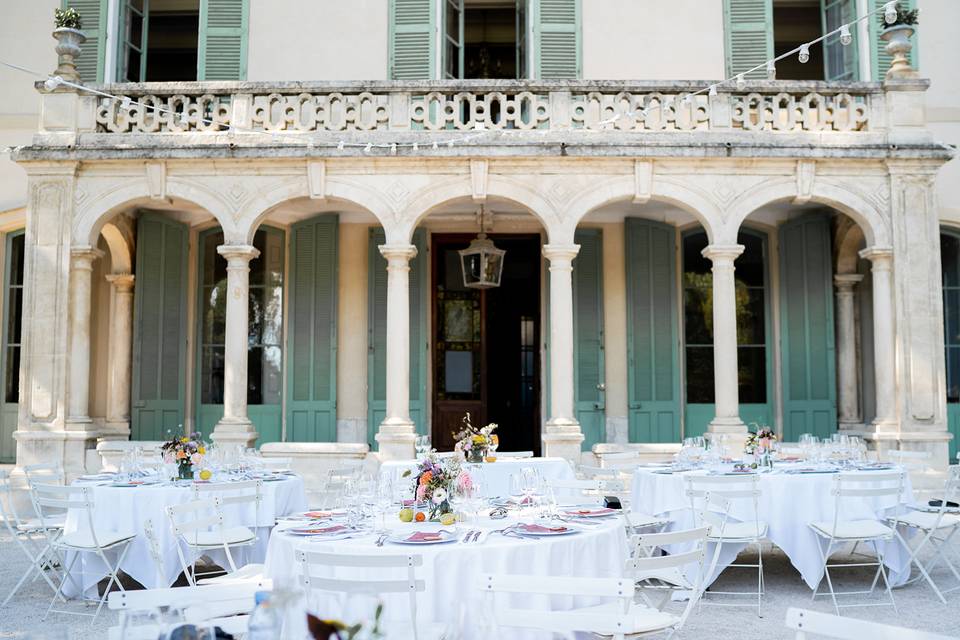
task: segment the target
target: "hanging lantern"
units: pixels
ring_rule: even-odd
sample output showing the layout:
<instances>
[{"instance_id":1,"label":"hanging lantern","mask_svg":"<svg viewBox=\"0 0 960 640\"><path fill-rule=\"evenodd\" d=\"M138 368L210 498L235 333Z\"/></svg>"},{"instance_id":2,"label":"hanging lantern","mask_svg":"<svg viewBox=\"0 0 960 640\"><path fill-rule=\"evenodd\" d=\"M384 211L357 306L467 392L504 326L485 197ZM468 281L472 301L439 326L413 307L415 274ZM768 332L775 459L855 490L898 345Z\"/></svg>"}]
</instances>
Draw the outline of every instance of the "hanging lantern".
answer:
<instances>
[{"instance_id":1,"label":"hanging lantern","mask_svg":"<svg viewBox=\"0 0 960 640\"><path fill-rule=\"evenodd\" d=\"M484 228L485 219L483 209L479 212L480 224L480 232L476 238L472 240L468 248L459 251L463 274L464 286L468 288L483 289L498 287L500 284L505 251L497 248L491 240L487 238Z\"/></svg>"}]
</instances>

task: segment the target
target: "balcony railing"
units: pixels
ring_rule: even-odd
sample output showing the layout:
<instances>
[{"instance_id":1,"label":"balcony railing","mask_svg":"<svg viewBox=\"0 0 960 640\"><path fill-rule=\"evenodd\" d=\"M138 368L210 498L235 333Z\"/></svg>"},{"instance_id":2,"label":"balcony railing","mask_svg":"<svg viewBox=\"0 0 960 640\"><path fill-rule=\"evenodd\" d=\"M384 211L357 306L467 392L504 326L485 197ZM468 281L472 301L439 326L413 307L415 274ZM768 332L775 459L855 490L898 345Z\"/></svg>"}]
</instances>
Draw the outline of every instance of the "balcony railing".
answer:
<instances>
[{"instance_id":1,"label":"balcony railing","mask_svg":"<svg viewBox=\"0 0 960 640\"><path fill-rule=\"evenodd\" d=\"M618 132L678 132L729 131L797 133L848 132L873 132L885 130L884 93L879 83L845 83L768 81L720 91L714 97L702 93L685 102L684 97L709 83L689 82L622 82L453 81L447 82L281 83L239 82L124 84L97 86L98 90L130 98L134 105L126 110L119 100L96 97L96 131L104 133L177 133L224 130L228 125L245 130L269 132L352 132L516 130L604 130ZM160 112L136 106L136 101L168 110Z\"/></svg>"}]
</instances>

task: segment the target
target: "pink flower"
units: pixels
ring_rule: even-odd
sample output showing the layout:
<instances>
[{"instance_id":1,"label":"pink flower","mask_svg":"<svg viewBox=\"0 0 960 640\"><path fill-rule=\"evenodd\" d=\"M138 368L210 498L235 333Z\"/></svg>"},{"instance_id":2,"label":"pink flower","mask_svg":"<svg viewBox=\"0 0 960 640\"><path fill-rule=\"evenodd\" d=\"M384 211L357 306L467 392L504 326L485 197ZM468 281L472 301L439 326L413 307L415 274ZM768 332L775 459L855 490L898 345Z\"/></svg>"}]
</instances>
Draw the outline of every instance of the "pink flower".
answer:
<instances>
[{"instance_id":1,"label":"pink flower","mask_svg":"<svg viewBox=\"0 0 960 640\"><path fill-rule=\"evenodd\" d=\"M457 478L457 483L458 487L461 491L468 492L473 491L473 484L471 476L466 472L461 472Z\"/></svg>"},{"instance_id":2,"label":"pink flower","mask_svg":"<svg viewBox=\"0 0 960 640\"><path fill-rule=\"evenodd\" d=\"M199 465L202 461L203 457L202 455L198 453L195 453L190 456L191 464L195 465Z\"/></svg>"},{"instance_id":3,"label":"pink flower","mask_svg":"<svg viewBox=\"0 0 960 640\"><path fill-rule=\"evenodd\" d=\"M417 502L421 502L425 499L426 489L427 489L426 485L421 485L417 487L416 496Z\"/></svg>"}]
</instances>

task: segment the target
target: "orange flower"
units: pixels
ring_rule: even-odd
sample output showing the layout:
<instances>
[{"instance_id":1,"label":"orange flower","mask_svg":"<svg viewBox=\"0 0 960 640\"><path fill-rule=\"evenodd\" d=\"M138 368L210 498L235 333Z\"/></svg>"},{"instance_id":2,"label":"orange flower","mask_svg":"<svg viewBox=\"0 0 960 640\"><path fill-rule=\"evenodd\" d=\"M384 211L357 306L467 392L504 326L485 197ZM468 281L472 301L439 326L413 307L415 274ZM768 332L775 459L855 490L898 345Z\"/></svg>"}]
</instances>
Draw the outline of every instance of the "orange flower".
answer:
<instances>
[{"instance_id":1,"label":"orange flower","mask_svg":"<svg viewBox=\"0 0 960 640\"><path fill-rule=\"evenodd\" d=\"M425 485L429 483L433 476L431 471L426 471L421 475L420 480L420 485Z\"/></svg>"},{"instance_id":2,"label":"orange flower","mask_svg":"<svg viewBox=\"0 0 960 640\"><path fill-rule=\"evenodd\" d=\"M177 459L184 459L187 457L185 452L181 450L182 451L178 451L176 455Z\"/></svg>"}]
</instances>

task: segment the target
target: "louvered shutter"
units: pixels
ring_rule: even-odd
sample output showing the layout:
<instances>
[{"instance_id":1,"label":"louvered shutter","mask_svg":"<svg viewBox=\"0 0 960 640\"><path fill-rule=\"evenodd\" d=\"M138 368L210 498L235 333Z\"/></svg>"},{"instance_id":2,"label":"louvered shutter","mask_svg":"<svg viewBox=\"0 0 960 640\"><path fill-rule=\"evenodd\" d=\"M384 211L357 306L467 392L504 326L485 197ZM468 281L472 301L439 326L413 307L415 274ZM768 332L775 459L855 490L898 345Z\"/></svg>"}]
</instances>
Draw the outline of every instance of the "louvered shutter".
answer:
<instances>
[{"instance_id":1,"label":"louvered shutter","mask_svg":"<svg viewBox=\"0 0 960 640\"><path fill-rule=\"evenodd\" d=\"M249 0L201 0L200 5L197 80L246 80Z\"/></svg>"},{"instance_id":2,"label":"louvered shutter","mask_svg":"<svg viewBox=\"0 0 960 640\"><path fill-rule=\"evenodd\" d=\"M892 61L892 57L886 50L887 42L879 38L882 28L880 23L882 12L871 18L869 22L871 41L871 49L872 53L871 64L873 79L877 81L883 81ZM910 65L917 69L918 34L916 29L911 39L913 43L913 47L909 55ZM871 10L882 10L887 0L871 0ZM900 0L900 7L910 9L916 8L915 0Z\"/></svg>"},{"instance_id":3,"label":"louvered shutter","mask_svg":"<svg viewBox=\"0 0 960 640\"><path fill-rule=\"evenodd\" d=\"M390 78L396 80L433 79L436 74L437 36L436 27L436 9L434 0L390 0L389 51Z\"/></svg>"},{"instance_id":4,"label":"louvered shutter","mask_svg":"<svg viewBox=\"0 0 960 640\"><path fill-rule=\"evenodd\" d=\"M77 61L77 66L82 82L87 84L104 81L103 72L104 67L108 6L108 0L65 0L62 4L62 8L73 8L80 14L82 22L82 30L88 39L82 46L82 52Z\"/></svg>"},{"instance_id":5,"label":"louvered shutter","mask_svg":"<svg viewBox=\"0 0 960 640\"><path fill-rule=\"evenodd\" d=\"M605 413L604 394L601 385L604 381L602 260L602 236L600 231L595 229L584 229L576 231L575 242L581 247L573 265L573 283L575 351L574 355L575 373L575 404L578 420L585 438L582 447L587 451L594 444L605 441Z\"/></svg>"},{"instance_id":6,"label":"louvered shutter","mask_svg":"<svg viewBox=\"0 0 960 640\"><path fill-rule=\"evenodd\" d=\"M795 441L802 433L811 433L819 437L829 436L836 428L835 368L831 253L829 220L820 214L785 222L779 229L781 272L780 303L784 436L787 441Z\"/></svg>"},{"instance_id":7,"label":"louvered shutter","mask_svg":"<svg viewBox=\"0 0 960 640\"><path fill-rule=\"evenodd\" d=\"M387 261L379 252L379 246L385 243L384 229L378 227L370 230L368 257L368 441L372 448L376 446L375 436L386 413L386 339ZM410 262L409 283L410 365L410 417L416 425L417 433L426 434L426 421L427 324L427 268L429 264L425 231L421 229L414 232L414 243L419 254Z\"/></svg>"},{"instance_id":8,"label":"louvered shutter","mask_svg":"<svg viewBox=\"0 0 960 640\"><path fill-rule=\"evenodd\" d=\"M184 422L184 395L186 331L188 226L160 215L144 214L138 221L134 303L135 309L131 427L133 440L160 440Z\"/></svg>"},{"instance_id":9,"label":"louvered shutter","mask_svg":"<svg viewBox=\"0 0 960 640\"><path fill-rule=\"evenodd\" d=\"M290 292L287 361L287 385L288 391L286 440L301 442L336 442L336 375L338 256L338 221L336 216L324 215L295 224L291 229Z\"/></svg>"},{"instance_id":10,"label":"louvered shutter","mask_svg":"<svg viewBox=\"0 0 960 640\"><path fill-rule=\"evenodd\" d=\"M535 76L541 79L578 79L581 74L581 47L580 0L531 0L535 5L534 19L535 29Z\"/></svg>"},{"instance_id":11,"label":"louvered shutter","mask_svg":"<svg viewBox=\"0 0 960 640\"><path fill-rule=\"evenodd\" d=\"M676 301L675 260L675 229L670 225L639 219L627 219L625 226L626 245L625 250L627 295L629 438L631 442L677 442L680 437L680 380L678 362L678 318Z\"/></svg>"},{"instance_id":12,"label":"louvered shutter","mask_svg":"<svg viewBox=\"0 0 960 640\"><path fill-rule=\"evenodd\" d=\"M772 0L724 0L725 37L726 45L726 69L728 77L732 77L758 65L762 65L774 56L773 37ZM767 78L765 67L748 75L749 78Z\"/></svg>"}]
</instances>

